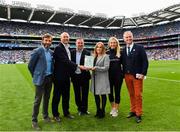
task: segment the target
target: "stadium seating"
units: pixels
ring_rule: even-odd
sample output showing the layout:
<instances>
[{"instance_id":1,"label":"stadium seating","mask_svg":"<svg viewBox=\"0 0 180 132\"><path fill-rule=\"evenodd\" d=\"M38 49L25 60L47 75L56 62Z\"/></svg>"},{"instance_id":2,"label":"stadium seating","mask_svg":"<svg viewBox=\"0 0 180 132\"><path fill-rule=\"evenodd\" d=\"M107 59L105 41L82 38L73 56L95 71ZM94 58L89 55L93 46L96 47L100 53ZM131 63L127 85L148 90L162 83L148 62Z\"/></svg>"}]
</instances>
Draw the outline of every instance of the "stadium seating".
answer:
<instances>
[{"instance_id":1,"label":"stadium seating","mask_svg":"<svg viewBox=\"0 0 180 132\"><path fill-rule=\"evenodd\" d=\"M106 44L110 36L116 36L120 41L120 42L124 47L122 38L123 32L130 29L133 33L137 43L142 44L147 50L147 54L149 59L156 60L178 60L178 42L180 34L180 21L160 25L145 27L134 28L128 29L97 29L91 28L73 27L61 26L51 25L37 24L17 22L13 22L1 21L0 26L0 37L1 35L0 44L0 63L9 63L13 62L17 63L22 62L28 62L30 54L32 49L27 50L21 49L27 47L36 48L41 44L41 40L38 40L31 41L31 37L39 36L39 39L42 34L49 33L53 35L53 36L57 38L53 44L53 48L58 44L59 40L59 35L64 31L68 32L73 39L72 43L71 48L75 48L74 42L77 37L81 37L85 38L87 44L86 47L92 49L96 41L102 41ZM26 39L22 38L22 42L18 42L18 37L14 38L14 36L32 36ZM6 36L11 36L12 38L8 42ZM9 48L5 50L3 48Z\"/></svg>"}]
</instances>

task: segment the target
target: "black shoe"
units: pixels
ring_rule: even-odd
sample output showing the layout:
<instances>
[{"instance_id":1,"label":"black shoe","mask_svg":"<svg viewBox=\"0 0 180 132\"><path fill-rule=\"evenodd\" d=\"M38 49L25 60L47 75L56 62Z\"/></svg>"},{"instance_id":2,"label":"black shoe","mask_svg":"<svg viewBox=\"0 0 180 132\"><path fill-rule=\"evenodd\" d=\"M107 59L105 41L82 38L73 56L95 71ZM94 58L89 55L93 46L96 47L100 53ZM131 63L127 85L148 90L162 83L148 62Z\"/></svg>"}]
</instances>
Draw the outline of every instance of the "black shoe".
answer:
<instances>
[{"instance_id":1,"label":"black shoe","mask_svg":"<svg viewBox=\"0 0 180 132\"><path fill-rule=\"evenodd\" d=\"M99 116L99 114L97 112L96 115L94 117L98 118Z\"/></svg>"},{"instance_id":2,"label":"black shoe","mask_svg":"<svg viewBox=\"0 0 180 132\"><path fill-rule=\"evenodd\" d=\"M83 114L90 115L90 112L88 111L82 113L85 113Z\"/></svg>"},{"instance_id":3,"label":"black shoe","mask_svg":"<svg viewBox=\"0 0 180 132\"><path fill-rule=\"evenodd\" d=\"M55 116L57 117L53 117L53 121L54 120L57 122L61 122L61 120L59 116Z\"/></svg>"},{"instance_id":4,"label":"black shoe","mask_svg":"<svg viewBox=\"0 0 180 132\"><path fill-rule=\"evenodd\" d=\"M47 122L51 122L51 118L49 117L43 119L45 120L43 121Z\"/></svg>"},{"instance_id":5,"label":"black shoe","mask_svg":"<svg viewBox=\"0 0 180 132\"><path fill-rule=\"evenodd\" d=\"M100 110L97 110L96 113L95 117L99 118L100 116Z\"/></svg>"},{"instance_id":6,"label":"black shoe","mask_svg":"<svg viewBox=\"0 0 180 132\"><path fill-rule=\"evenodd\" d=\"M100 114L99 118L104 118L105 116L105 110L100 110Z\"/></svg>"},{"instance_id":7,"label":"black shoe","mask_svg":"<svg viewBox=\"0 0 180 132\"><path fill-rule=\"evenodd\" d=\"M73 115L70 114L63 116L69 119L74 119L75 117Z\"/></svg>"},{"instance_id":8,"label":"black shoe","mask_svg":"<svg viewBox=\"0 0 180 132\"><path fill-rule=\"evenodd\" d=\"M36 130L36 131L40 131L41 129L38 124L37 122L32 122L32 128Z\"/></svg>"},{"instance_id":9,"label":"black shoe","mask_svg":"<svg viewBox=\"0 0 180 132\"><path fill-rule=\"evenodd\" d=\"M104 113L101 109L97 111L95 117L100 118L104 118L105 116L105 111Z\"/></svg>"},{"instance_id":10,"label":"black shoe","mask_svg":"<svg viewBox=\"0 0 180 132\"><path fill-rule=\"evenodd\" d=\"M141 116L136 116L135 119L136 122L139 123L143 120L142 119Z\"/></svg>"},{"instance_id":11,"label":"black shoe","mask_svg":"<svg viewBox=\"0 0 180 132\"><path fill-rule=\"evenodd\" d=\"M127 116L127 118L130 118L135 116L137 115L133 112L130 112Z\"/></svg>"},{"instance_id":12,"label":"black shoe","mask_svg":"<svg viewBox=\"0 0 180 132\"><path fill-rule=\"evenodd\" d=\"M86 115L90 115L90 112L86 111L87 112L83 112L79 111L78 114L80 116Z\"/></svg>"},{"instance_id":13,"label":"black shoe","mask_svg":"<svg viewBox=\"0 0 180 132\"><path fill-rule=\"evenodd\" d=\"M81 112L81 115L90 115L90 112L88 111L84 111L86 112Z\"/></svg>"},{"instance_id":14,"label":"black shoe","mask_svg":"<svg viewBox=\"0 0 180 132\"><path fill-rule=\"evenodd\" d=\"M81 116L83 113L80 111L78 111L78 115Z\"/></svg>"}]
</instances>

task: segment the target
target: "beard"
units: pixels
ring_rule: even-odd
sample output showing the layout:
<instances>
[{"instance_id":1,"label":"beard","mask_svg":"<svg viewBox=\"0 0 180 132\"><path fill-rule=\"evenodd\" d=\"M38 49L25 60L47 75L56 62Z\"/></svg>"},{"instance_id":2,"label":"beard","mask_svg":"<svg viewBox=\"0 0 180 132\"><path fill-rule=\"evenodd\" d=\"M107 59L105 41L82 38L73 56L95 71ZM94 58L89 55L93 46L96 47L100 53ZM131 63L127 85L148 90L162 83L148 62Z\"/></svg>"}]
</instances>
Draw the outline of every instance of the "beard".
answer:
<instances>
[{"instance_id":1,"label":"beard","mask_svg":"<svg viewBox=\"0 0 180 132\"><path fill-rule=\"evenodd\" d=\"M44 43L43 42L44 47L49 49L51 45Z\"/></svg>"}]
</instances>

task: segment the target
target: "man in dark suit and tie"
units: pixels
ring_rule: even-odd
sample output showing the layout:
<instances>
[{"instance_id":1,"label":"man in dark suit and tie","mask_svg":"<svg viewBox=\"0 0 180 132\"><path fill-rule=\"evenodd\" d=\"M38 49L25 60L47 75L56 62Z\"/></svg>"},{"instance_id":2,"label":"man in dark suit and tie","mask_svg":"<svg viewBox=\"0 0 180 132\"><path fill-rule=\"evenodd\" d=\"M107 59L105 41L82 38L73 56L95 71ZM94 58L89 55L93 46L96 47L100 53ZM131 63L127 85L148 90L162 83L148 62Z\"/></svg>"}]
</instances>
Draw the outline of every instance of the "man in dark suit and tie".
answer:
<instances>
[{"instance_id":1,"label":"man in dark suit and tie","mask_svg":"<svg viewBox=\"0 0 180 132\"><path fill-rule=\"evenodd\" d=\"M28 66L28 68L33 78L33 82L35 86L35 97L33 109L32 118L32 127L37 130L40 130L40 128L38 124L38 119L37 119L39 111L39 109L42 97L43 97L43 117L46 122L50 122L51 120L48 114L48 108L49 100L52 86L52 82L53 64L53 53L50 49L50 48L52 41L52 36L48 34L44 34L42 38L42 46L36 49L32 52Z\"/></svg>"},{"instance_id":2,"label":"man in dark suit and tie","mask_svg":"<svg viewBox=\"0 0 180 132\"><path fill-rule=\"evenodd\" d=\"M75 72L77 68L83 69L83 66L78 65L72 61L71 60L71 55L69 47L69 34L65 32L63 32L60 36L60 41L61 41L57 47L55 48L54 53L54 87L52 103L52 112L55 121L60 122L60 119L58 110L58 106L60 101L60 97L62 96L62 104L63 112L64 116L70 119L72 119L75 117L71 115L69 111L70 90L70 78L71 74Z\"/></svg>"},{"instance_id":3,"label":"man in dark suit and tie","mask_svg":"<svg viewBox=\"0 0 180 132\"><path fill-rule=\"evenodd\" d=\"M125 48L124 48L122 53L123 63L123 69L125 76L125 80L128 90L130 97L130 112L128 116L126 117L129 118L135 116L135 119L137 123L140 123L142 119L141 120L142 110L142 100L143 84L143 80L145 77L147 73L148 65L148 61L146 53L143 47L143 46L138 45L133 43L133 35L131 31L126 31L125 33L124 31L123 37L124 41L126 44Z\"/></svg>"},{"instance_id":4,"label":"man in dark suit and tie","mask_svg":"<svg viewBox=\"0 0 180 132\"><path fill-rule=\"evenodd\" d=\"M81 115L85 115L89 114L88 109L88 101L89 85L89 81L91 77L89 71L77 69L72 76L72 80L71 78L73 84L75 96L75 100L78 110L78 114ZM76 39L76 49L75 49L71 51L71 55L72 61L79 65L84 65L85 55L86 55L90 56L90 52L84 48L84 40L83 38L80 38Z\"/></svg>"}]
</instances>

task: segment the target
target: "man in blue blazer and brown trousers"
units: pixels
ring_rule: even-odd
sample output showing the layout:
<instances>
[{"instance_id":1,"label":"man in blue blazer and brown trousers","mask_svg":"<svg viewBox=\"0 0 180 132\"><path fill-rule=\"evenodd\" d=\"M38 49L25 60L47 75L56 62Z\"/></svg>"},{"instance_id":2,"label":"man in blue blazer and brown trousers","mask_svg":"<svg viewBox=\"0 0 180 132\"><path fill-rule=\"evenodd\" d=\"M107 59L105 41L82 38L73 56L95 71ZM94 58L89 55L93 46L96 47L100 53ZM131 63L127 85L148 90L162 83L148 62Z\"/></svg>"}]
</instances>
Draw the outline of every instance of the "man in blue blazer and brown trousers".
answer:
<instances>
[{"instance_id":1,"label":"man in blue blazer and brown trousers","mask_svg":"<svg viewBox=\"0 0 180 132\"><path fill-rule=\"evenodd\" d=\"M137 123L140 123L142 119L141 120L142 110L142 100L143 84L143 80L145 77L147 73L148 65L148 61L146 53L143 47L143 46L138 45L133 43L133 35L131 31L126 31L125 33L124 31L123 37L124 41L126 44L125 48L123 50L122 55L123 65L123 69L125 76L125 80L128 90L130 98L130 112L128 116L126 117L129 118L135 116L135 119Z\"/></svg>"},{"instance_id":2,"label":"man in blue blazer and brown trousers","mask_svg":"<svg viewBox=\"0 0 180 132\"><path fill-rule=\"evenodd\" d=\"M28 66L28 68L33 78L33 82L35 86L35 98L33 107L32 120L32 126L35 130L39 130L41 129L38 124L38 119L37 119L39 111L41 100L43 97L43 118L45 122L50 122L51 120L48 114L48 107L50 95L52 87L52 82L53 64L53 53L50 49L50 48L52 41L52 36L49 34L45 34L42 38L42 46L36 49L32 52Z\"/></svg>"}]
</instances>

